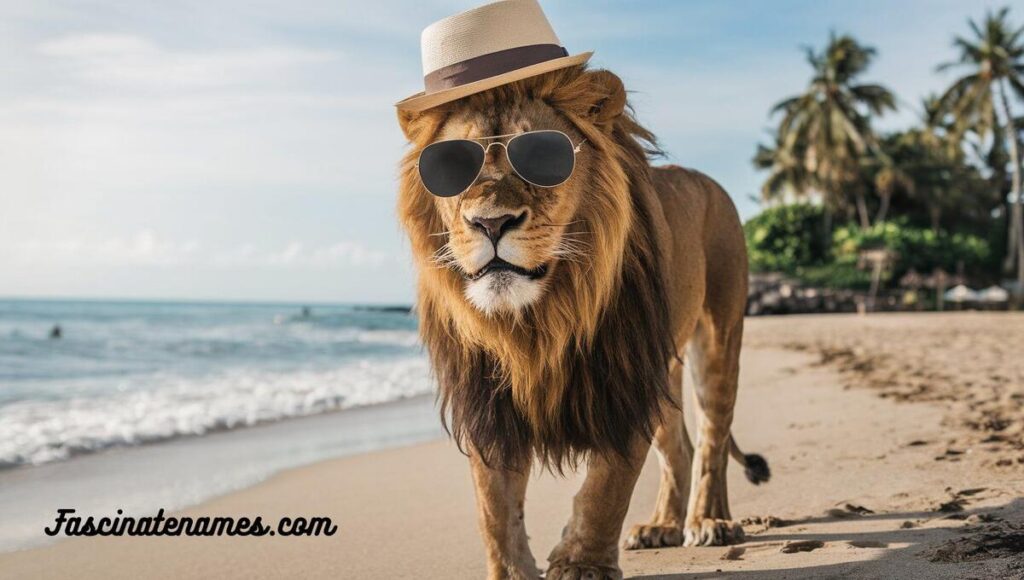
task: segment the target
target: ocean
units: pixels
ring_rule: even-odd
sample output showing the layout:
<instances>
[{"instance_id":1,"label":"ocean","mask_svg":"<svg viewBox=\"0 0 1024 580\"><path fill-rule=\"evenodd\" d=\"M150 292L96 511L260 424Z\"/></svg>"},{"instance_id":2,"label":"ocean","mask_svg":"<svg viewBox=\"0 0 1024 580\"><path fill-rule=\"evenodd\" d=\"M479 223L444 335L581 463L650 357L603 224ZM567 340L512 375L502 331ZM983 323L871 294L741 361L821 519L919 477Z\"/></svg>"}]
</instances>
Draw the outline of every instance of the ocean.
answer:
<instances>
[{"instance_id":1,"label":"ocean","mask_svg":"<svg viewBox=\"0 0 1024 580\"><path fill-rule=\"evenodd\" d=\"M416 320L405 309L350 305L304 307L298 304L190 303L112 301L0 300L0 468L52 463L106 449L165 441L346 409L383 404L434 392L428 364L417 339ZM60 338L50 337L58 326Z\"/></svg>"}]
</instances>

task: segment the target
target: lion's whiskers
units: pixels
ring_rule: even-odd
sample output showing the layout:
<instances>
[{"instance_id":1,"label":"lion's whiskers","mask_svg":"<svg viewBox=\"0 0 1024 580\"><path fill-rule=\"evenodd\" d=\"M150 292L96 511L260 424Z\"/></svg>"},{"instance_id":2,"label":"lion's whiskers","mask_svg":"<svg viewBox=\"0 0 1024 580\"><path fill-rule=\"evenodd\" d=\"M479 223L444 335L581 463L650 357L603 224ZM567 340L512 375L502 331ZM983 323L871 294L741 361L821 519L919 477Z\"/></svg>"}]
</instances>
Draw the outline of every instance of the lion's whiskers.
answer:
<instances>
[{"instance_id":1,"label":"lion's whiskers","mask_svg":"<svg viewBox=\"0 0 1024 580\"><path fill-rule=\"evenodd\" d=\"M583 223L584 220L577 220L569 222L560 224L556 223L548 223L536 224L537 227L564 227L579 223Z\"/></svg>"},{"instance_id":2,"label":"lion's whiskers","mask_svg":"<svg viewBox=\"0 0 1024 580\"><path fill-rule=\"evenodd\" d=\"M555 247L554 252L556 255L577 256L582 256L588 253L591 247L587 244L561 243Z\"/></svg>"},{"instance_id":3,"label":"lion's whiskers","mask_svg":"<svg viewBox=\"0 0 1024 580\"><path fill-rule=\"evenodd\" d=\"M563 261L580 265L584 265L584 259L589 253L591 246L589 242L576 238L568 238L563 236L550 254Z\"/></svg>"},{"instance_id":4,"label":"lion's whiskers","mask_svg":"<svg viewBox=\"0 0 1024 580\"><path fill-rule=\"evenodd\" d=\"M591 246L590 242L584 239L578 238L571 238L563 236L556 245L556 249L560 248L584 250L589 250Z\"/></svg>"},{"instance_id":5,"label":"lion's whiskers","mask_svg":"<svg viewBox=\"0 0 1024 580\"><path fill-rule=\"evenodd\" d=\"M445 243L436 250L431 257L432 266L435 268L440 269L450 268L456 262L456 258L454 251L448 243Z\"/></svg>"}]
</instances>

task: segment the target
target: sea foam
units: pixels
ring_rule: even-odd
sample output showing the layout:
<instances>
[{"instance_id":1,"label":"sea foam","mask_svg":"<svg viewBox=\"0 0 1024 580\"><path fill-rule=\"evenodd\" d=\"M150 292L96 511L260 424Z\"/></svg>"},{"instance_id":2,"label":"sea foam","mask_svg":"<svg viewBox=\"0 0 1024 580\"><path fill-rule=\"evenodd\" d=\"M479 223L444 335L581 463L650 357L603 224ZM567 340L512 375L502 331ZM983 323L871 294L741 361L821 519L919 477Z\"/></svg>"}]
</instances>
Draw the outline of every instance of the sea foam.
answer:
<instances>
[{"instance_id":1,"label":"sea foam","mask_svg":"<svg viewBox=\"0 0 1024 580\"><path fill-rule=\"evenodd\" d=\"M253 425L264 422L382 403L432 392L434 388L425 356L417 355L403 358L353 361L332 369L275 371L234 369L191 379L171 376L152 376L146 389L94 397L75 397L59 400L24 400L0 407L0 466L42 463L64 459L75 454L94 451L117 445L132 445Z\"/></svg>"}]
</instances>

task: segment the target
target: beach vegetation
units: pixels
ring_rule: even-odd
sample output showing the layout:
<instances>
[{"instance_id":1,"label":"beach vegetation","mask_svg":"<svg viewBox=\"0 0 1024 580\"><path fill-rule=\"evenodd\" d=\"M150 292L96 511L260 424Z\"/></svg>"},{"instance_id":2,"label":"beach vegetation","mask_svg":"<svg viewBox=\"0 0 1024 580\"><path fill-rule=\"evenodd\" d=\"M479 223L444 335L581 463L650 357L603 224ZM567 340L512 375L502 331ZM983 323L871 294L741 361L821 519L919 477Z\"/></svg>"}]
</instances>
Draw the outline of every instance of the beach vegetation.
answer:
<instances>
[{"instance_id":1,"label":"beach vegetation","mask_svg":"<svg viewBox=\"0 0 1024 580\"><path fill-rule=\"evenodd\" d=\"M967 21L967 34L953 36L954 60L937 66L936 71L957 73L943 93L926 96L918 106L918 124L896 131L878 133L873 120L903 104L887 87L863 80L879 53L848 34L831 33L823 49L804 49L812 75L803 91L776 104L768 116L776 123L767 144L758 144L752 164L767 173L759 194L765 210L744 224L753 272L780 272L819 287L862 288L869 276L864 267L864 257L869 250L885 250L892 260L882 281L891 285L908 270L927 273L940 269L979 284L996 283L1012 273L1024 290L1024 207L1021 202L1023 117L1018 114L1024 102L1024 26L1013 22L1009 9L1004 8Z\"/></svg>"}]
</instances>

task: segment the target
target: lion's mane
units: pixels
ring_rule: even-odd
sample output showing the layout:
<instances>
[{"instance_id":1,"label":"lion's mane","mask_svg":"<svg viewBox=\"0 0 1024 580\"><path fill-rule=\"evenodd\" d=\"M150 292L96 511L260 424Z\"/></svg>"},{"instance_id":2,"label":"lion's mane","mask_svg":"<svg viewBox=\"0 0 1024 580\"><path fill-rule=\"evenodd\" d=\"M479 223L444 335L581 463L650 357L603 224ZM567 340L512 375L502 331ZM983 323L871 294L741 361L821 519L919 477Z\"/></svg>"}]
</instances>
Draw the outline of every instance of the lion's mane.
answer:
<instances>
[{"instance_id":1,"label":"lion's mane","mask_svg":"<svg viewBox=\"0 0 1024 580\"><path fill-rule=\"evenodd\" d=\"M400 113L405 131L413 143L400 168L399 216L409 235L418 274L418 312L421 337L428 351L439 386L442 419L463 452L471 446L488 465L522 467L532 451L550 468L574 467L589 453L627 454L638 436L649 440L664 404L671 404L667 370L675 352L670 324L662 248L655 242L656 211L648 155L657 151L654 136L635 121L618 78L604 71L591 71L582 66L556 71L468 97L469 106L487 110L529 99L542 99L580 130L597 159L588 173L573 178L586 180L585 195L570 230L588 236L590 252L576 261L558 261L542 299L520 313L484 315L463 297L463 281L457 272L436 266L431 259L445 241L437 234L446 230L430 196L421 184L414 167L420 149L434 140L451 110L443 107L415 115Z\"/></svg>"}]
</instances>

